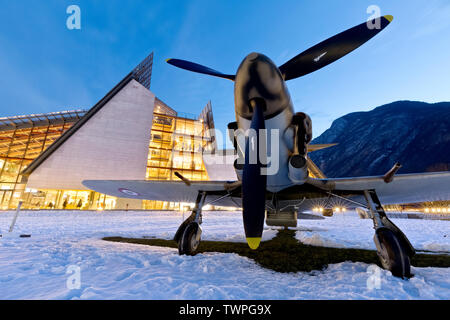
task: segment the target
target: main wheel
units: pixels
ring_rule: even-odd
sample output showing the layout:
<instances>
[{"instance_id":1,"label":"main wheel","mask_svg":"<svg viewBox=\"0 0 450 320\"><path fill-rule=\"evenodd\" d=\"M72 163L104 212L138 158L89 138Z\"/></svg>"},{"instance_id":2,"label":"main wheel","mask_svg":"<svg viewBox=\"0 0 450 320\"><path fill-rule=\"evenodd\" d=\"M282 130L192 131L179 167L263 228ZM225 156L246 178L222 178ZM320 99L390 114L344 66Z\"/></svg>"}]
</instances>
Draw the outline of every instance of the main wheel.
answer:
<instances>
[{"instance_id":1,"label":"main wheel","mask_svg":"<svg viewBox=\"0 0 450 320\"><path fill-rule=\"evenodd\" d=\"M180 226L177 231L174 237L174 239L178 244L187 226L195 220L195 217L192 213Z\"/></svg>"},{"instance_id":2,"label":"main wheel","mask_svg":"<svg viewBox=\"0 0 450 320\"><path fill-rule=\"evenodd\" d=\"M380 259L381 265L386 269L390 271L394 276L402 278L411 278L410 267L410 258L406 252L406 248L402 247L400 242L392 231L386 228L380 228L376 230L374 238L378 251L378 255Z\"/></svg>"},{"instance_id":3,"label":"main wheel","mask_svg":"<svg viewBox=\"0 0 450 320\"><path fill-rule=\"evenodd\" d=\"M200 243L201 229L198 223L193 222L187 225L179 242L178 243L179 255L195 255L197 249Z\"/></svg>"}]
</instances>

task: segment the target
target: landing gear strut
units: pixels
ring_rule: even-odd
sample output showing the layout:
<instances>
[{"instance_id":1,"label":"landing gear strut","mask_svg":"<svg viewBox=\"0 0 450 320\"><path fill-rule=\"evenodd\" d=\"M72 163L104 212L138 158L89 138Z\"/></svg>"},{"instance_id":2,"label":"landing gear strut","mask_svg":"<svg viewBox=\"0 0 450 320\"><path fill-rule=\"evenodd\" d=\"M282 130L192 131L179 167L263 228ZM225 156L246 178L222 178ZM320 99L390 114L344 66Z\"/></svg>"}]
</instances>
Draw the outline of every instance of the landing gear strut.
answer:
<instances>
[{"instance_id":1,"label":"landing gear strut","mask_svg":"<svg viewBox=\"0 0 450 320\"><path fill-rule=\"evenodd\" d=\"M392 272L394 276L402 278L408 278L412 277L410 270L410 260L415 253L415 250L405 235L393 222L389 220L384 211L375 190L366 190L364 193L373 221L375 230L374 241L377 249L381 264L384 268Z\"/></svg>"},{"instance_id":2,"label":"landing gear strut","mask_svg":"<svg viewBox=\"0 0 450 320\"><path fill-rule=\"evenodd\" d=\"M201 239L202 230L200 226L202 223L202 208L205 202L206 196L206 192L199 192L197 198L196 203L191 215L181 224L175 235L174 240L178 243L178 247L179 255L195 255L197 249L200 243Z\"/></svg>"}]
</instances>

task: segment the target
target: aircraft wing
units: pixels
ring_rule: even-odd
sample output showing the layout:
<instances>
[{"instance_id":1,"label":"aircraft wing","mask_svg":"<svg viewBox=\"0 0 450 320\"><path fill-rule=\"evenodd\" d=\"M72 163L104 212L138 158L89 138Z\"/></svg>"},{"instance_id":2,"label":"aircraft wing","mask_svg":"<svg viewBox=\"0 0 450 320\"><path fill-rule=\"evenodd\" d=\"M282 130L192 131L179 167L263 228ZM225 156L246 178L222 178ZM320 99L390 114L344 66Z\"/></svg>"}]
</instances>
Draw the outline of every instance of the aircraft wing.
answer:
<instances>
[{"instance_id":1,"label":"aircraft wing","mask_svg":"<svg viewBox=\"0 0 450 320\"><path fill-rule=\"evenodd\" d=\"M316 180L328 186L329 189L340 191L360 191L374 189L376 190L382 204L391 204L410 203L434 201L446 200L450 200L450 172L436 172L434 173L405 174L395 175L393 181L389 183L384 183L384 176L363 177L351 178L322 179Z\"/></svg>"},{"instance_id":2,"label":"aircraft wing","mask_svg":"<svg viewBox=\"0 0 450 320\"><path fill-rule=\"evenodd\" d=\"M327 198L329 192L354 200L363 201L362 195L363 191L375 189L381 202L385 204L395 204L450 200L450 172L439 172L435 173L428 173L396 175L391 183L384 183L384 176L344 178L311 179L303 185L293 186L280 192L279 196L296 203L301 199L310 199ZM87 180L82 183L88 188L107 195L124 198L173 202L195 203L199 191L207 191L206 202L219 206L241 207L242 203L240 187L230 191L229 186L236 182L222 181L192 181L189 185L182 181L150 181L126 180L122 181L114 180Z\"/></svg>"},{"instance_id":3,"label":"aircraft wing","mask_svg":"<svg viewBox=\"0 0 450 320\"><path fill-rule=\"evenodd\" d=\"M129 180L84 180L83 185L90 189L100 193L112 196L124 198L147 200L152 200L170 202L176 202L195 203L199 191L206 191L208 194L206 203L214 201L214 205L227 206L241 206L240 198L229 197L216 201L218 199L229 193L226 190L226 185L230 183L226 181L193 181L188 185L182 181L151 181Z\"/></svg>"}]
</instances>

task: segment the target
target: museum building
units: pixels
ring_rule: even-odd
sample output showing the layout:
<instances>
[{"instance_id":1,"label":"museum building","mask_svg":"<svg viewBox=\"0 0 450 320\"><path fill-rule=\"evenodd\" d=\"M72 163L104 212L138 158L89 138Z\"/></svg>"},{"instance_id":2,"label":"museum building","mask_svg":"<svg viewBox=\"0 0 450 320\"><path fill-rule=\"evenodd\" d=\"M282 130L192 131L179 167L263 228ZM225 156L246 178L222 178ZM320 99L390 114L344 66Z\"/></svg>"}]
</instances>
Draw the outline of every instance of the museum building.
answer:
<instances>
[{"instance_id":1,"label":"museum building","mask_svg":"<svg viewBox=\"0 0 450 320\"><path fill-rule=\"evenodd\" d=\"M123 199L119 199L87 190L82 184L83 180L176 180L175 171L192 180L208 180L209 176L203 160L203 153L214 153L217 147L214 137L209 130L214 128L212 108L210 101L198 117L177 112L155 96L150 90L153 61L153 52L89 110L80 110L21 116L0 118L0 210L15 209L21 201L23 209L88 210L180 209L185 204Z\"/></svg>"}]
</instances>

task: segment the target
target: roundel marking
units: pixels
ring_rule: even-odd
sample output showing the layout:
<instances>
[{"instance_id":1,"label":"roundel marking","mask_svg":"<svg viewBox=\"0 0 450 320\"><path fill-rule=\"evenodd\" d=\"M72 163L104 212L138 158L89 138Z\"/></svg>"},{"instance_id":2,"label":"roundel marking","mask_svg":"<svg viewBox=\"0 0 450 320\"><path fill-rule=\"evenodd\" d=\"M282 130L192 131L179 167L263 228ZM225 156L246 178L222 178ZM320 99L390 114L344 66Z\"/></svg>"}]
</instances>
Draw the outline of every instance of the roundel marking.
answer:
<instances>
[{"instance_id":1,"label":"roundel marking","mask_svg":"<svg viewBox=\"0 0 450 320\"><path fill-rule=\"evenodd\" d=\"M118 191L124 194L131 196L140 196L140 194L131 190L123 188L119 188Z\"/></svg>"}]
</instances>

